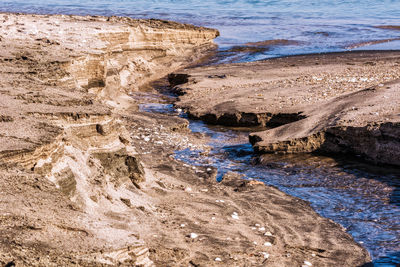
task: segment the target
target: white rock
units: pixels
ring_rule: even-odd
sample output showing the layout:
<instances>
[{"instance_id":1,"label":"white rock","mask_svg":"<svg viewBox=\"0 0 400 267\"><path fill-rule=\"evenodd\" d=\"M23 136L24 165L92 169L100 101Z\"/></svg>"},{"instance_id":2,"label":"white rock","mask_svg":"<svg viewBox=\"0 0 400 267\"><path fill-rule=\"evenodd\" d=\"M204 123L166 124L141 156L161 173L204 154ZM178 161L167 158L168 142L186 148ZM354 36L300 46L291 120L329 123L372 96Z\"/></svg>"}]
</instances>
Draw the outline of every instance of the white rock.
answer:
<instances>
[{"instance_id":1,"label":"white rock","mask_svg":"<svg viewBox=\"0 0 400 267\"><path fill-rule=\"evenodd\" d=\"M265 241L264 246L268 246L269 247L273 245L269 242L266 242Z\"/></svg>"},{"instance_id":2,"label":"white rock","mask_svg":"<svg viewBox=\"0 0 400 267\"><path fill-rule=\"evenodd\" d=\"M237 213L235 211L231 216L233 219L238 220L239 220L239 217Z\"/></svg>"},{"instance_id":3,"label":"white rock","mask_svg":"<svg viewBox=\"0 0 400 267\"><path fill-rule=\"evenodd\" d=\"M252 230L256 230L258 228L254 227L251 227Z\"/></svg>"},{"instance_id":4,"label":"white rock","mask_svg":"<svg viewBox=\"0 0 400 267\"><path fill-rule=\"evenodd\" d=\"M213 217L210 219L214 220L217 218Z\"/></svg>"},{"instance_id":5,"label":"white rock","mask_svg":"<svg viewBox=\"0 0 400 267\"><path fill-rule=\"evenodd\" d=\"M272 233L268 231L269 232L265 232L264 235L267 236L272 236Z\"/></svg>"},{"instance_id":6,"label":"white rock","mask_svg":"<svg viewBox=\"0 0 400 267\"><path fill-rule=\"evenodd\" d=\"M180 224L180 227L183 227L181 228L185 227L185 224Z\"/></svg>"},{"instance_id":7,"label":"white rock","mask_svg":"<svg viewBox=\"0 0 400 267\"><path fill-rule=\"evenodd\" d=\"M312 263L308 261L304 261L304 264L307 266L312 266Z\"/></svg>"},{"instance_id":8,"label":"white rock","mask_svg":"<svg viewBox=\"0 0 400 267\"><path fill-rule=\"evenodd\" d=\"M255 245L257 245L257 242L255 241L252 243Z\"/></svg>"},{"instance_id":9,"label":"white rock","mask_svg":"<svg viewBox=\"0 0 400 267\"><path fill-rule=\"evenodd\" d=\"M255 224L256 227L260 227L260 224Z\"/></svg>"},{"instance_id":10,"label":"white rock","mask_svg":"<svg viewBox=\"0 0 400 267\"><path fill-rule=\"evenodd\" d=\"M209 172L213 169L210 168L205 169L208 171L206 172Z\"/></svg>"},{"instance_id":11,"label":"white rock","mask_svg":"<svg viewBox=\"0 0 400 267\"><path fill-rule=\"evenodd\" d=\"M146 136L145 138L144 136L144 141L148 142L149 140L150 142L150 138Z\"/></svg>"},{"instance_id":12,"label":"white rock","mask_svg":"<svg viewBox=\"0 0 400 267\"><path fill-rule=\"evenodd\" d=\"M195 233L191 233L190 236L190 238L194 239L198 237L199 236Z\"/></svg>"},{"instance_id":13,"label":"white rock","mask_svg":"<svg viewBox=\"0 0 400 267\"><path fill-rule=\"evenodd\" d=\"M261 227L257 230L261 231L265 231L265 227Z\"/></svg>"},{"instance_id":14,"label":"white rock","mask_svg":"<svg viewBox=\"0 0 400 267\"><path fill-rule=\"evenodd\" d=\"M184 190L187 192L192 192L192 189L189 187L188 187Z\"/></svg>"},{"instance_id":15,"label":"white rock","mask_svg":"<svg viewBox=\"0 0 400 267\"><path fill-rule=\"evenodd\" d=\"M222 261L221 258L217 257L216 259L215 257L215 261L217 261L221 262Z\"/></svg>"},{"instance_id":16,"label":"white rock","mask_svg":"<svg viewBox=\"0 0 400 267\"><path fill-rule=\"evenodd\" d=\"M269 258L269 254L266 252L262 252L263 255L265 259Z\"/></svg>"}]
</instances>

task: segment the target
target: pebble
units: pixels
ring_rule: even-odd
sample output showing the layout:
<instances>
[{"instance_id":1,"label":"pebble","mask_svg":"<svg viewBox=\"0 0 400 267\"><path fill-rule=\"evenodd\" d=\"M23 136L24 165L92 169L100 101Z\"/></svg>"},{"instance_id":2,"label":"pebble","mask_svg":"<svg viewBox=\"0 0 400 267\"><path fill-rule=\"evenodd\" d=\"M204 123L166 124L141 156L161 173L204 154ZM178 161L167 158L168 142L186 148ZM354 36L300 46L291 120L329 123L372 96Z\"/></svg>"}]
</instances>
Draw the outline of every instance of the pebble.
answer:
<instances>
[{"instance_id":1,"label":"pebble","mask_svg":"<svg viewBox=\"0 0 400 267\"><path fill-rule=\"evenodd\" d=\"M237 220L239 220L239 217L237 213L235 212L232 212L234 213L230 216L234 219Z\"/></svg>"},{"instance_id":2,"label":"pebble","mask_svg":"<svg viewBox=\"0 0 400 267\"><path fill-rule=\"evenodd\" d=\"M210 219L214 220L217 218L213 217Z\"/></svg>"},{"instance_id":3,"label":"pebble","mask_svg":"<svg viewBox=\"0 0 400 267\"><path fill-rule=\"evenodd\" d=\"M187 192L192 192L192 189L189 187L188 187L184 190Z\"/></svg>"},{"instance_id":4,"label":"pebble","mask_svg":"<svg viewBox=\"0 0 400 267\"><path fill-rule=\"evenodd\" d=\"M265 259L269 258L269 254L266 252L262 252L263 255Z\"/></svg>"},{"instance_id":5,"label":"pebble","mask_svg":"<svg viewBox=\"0 0 400 267\"><path fill-rule=\"evenodd\" d=\"M199 236L195 233L191 233L190 236L190 238L194 239L198 237Z\"/></svg>"},{"instance_id":6,"label":"pebble","mask_svg":"<svg viewBox=\"0 0 400 267\"><path fill-rule=\"evenodd\" d=\"M265 231L265 227L261 227L257 230L261 231Z\"/></svg>"},{"instance_id":7,"label":"pebble","mask_svg":"<svg viewBox=\"0 0 400 267\"><path fill-rule=\"evenodd\" d=\"M185 227L185 224L180 224L180 227L183 227L181 228Z\"/></svg>"},{"instance_id":8,"label":"pebble","mask_svg":"<svg viewBox=\"0 0 400 267\"><path fill-rule=\"evenodd\" d=\"M215 257L215 261L217 261L221 262L222 261L221 258L217 257L216 259Z\"/></svg>"},{"instance_id":9,"label":"pebble","mask_svg":"<svg viewBox=\"0 0 400 267\"><path fill-rule=\"evenodd\" d=\"M312 263L308 261L304 261L304 264L307 266L312 266Z\"/></svg>"},{"instance_id":10,"label":"pebble","mask_svg":"<svg viewBox=\"0 0 400 267\"><path fill-rule=\"evenodd\" d=\"M144 141L146 141L146 142L150 141L150 138L148 137L144 137Z\"/></svg>"},{"instance_id":11,"label":"pebble","mask_svg":"<svg viewBox=\"0 0 400 267\"><path fill-rule=\"evenodd\" d=\"M272 236L272 233L268 231L269 232L265 232L264 235L265 236Z\"/></svg>"},{"instance_id":12,"label":"pebble","mask_svg":"<svg viewBox=\"0 0 400 267\"><path fill-rule=\"evenodd\" d=\"M255 224L256 227L260 227L260 224Z\"/></svg>"},{"instance_id":13,"label":"pebble","mask_svg":"<svg viewBox=\"0 0 400 267\"><path fill-rule=\"evenodd\" d=\"M264 246L268 246L269 247L273 245L269 242L266 242L265 241Z\"/></svg>"}]
</instances>

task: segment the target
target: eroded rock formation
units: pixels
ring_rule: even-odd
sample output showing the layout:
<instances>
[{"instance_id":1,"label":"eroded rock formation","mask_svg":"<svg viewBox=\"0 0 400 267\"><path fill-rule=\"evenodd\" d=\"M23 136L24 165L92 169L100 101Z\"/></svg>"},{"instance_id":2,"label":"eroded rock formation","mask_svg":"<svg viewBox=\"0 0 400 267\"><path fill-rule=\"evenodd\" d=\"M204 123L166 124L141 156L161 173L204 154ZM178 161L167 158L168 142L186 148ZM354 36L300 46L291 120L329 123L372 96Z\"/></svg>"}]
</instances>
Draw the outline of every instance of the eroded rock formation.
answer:
<instances>
[{"instance_id":1,"label":"eroded rock formation","mask_svg":"<svg viewBox=\"0 0 400 267\"><path fill-rule=\"evenodd\" d=\"M74 261L80 265L133 264L151 265L146 248L138 236L132 235L138 225L128 203L140 204L145 208L148 204L145 199L140 200L138 188L145 178L145 171L119 115L113 109L131 108L131 100L127 94L201 56L203 52L214 47L212 40L218 35L218 31L165 21L121 18L0 14L0 82L1 94L0 146L1 174L3 183L14 181L14 186L3 185L2 226L2 242L7 245L10 255L21 259L28 265L70 264ZM26 226L10 225L9 218L25 216ZM9 258L6 250L2 249L1 259ZM35 253L40 256L30 258L29 253ZM23 198L34 197L35 201ZM27 212L34 208L35 213ZM40 255L50 254L47 258Z\"/></svg>"},{"instance_id":2,"label":"eroded rock formation","mask_svg":"<svg viewBox=\"0 0 400 267\"><path fill-rule=\"evenodd\" d=\"M288 57L258 62L194 68L170 76L170 82L175 92L181 96L176 105L186 110L191 117L204 120L209 123L233 126L245 126L278 127L249 135L250 141L254 146L255 150L261 153L297 153L310 152L349 153L373 162L400 166L400 137L399 133L400 93L400 53L390 52L358 52Z\"/></svg>"}]
</instances>

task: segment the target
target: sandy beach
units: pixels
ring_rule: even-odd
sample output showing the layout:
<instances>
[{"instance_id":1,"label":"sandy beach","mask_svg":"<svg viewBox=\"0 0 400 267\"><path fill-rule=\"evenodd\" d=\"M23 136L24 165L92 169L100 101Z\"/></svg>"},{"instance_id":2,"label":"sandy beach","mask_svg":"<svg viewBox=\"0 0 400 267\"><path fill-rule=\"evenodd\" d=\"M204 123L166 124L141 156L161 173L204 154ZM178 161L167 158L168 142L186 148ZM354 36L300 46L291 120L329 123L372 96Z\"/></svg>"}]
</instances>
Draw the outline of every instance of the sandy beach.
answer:
<instances>
[{"instance_id":1,"label":"sandy beach","mask_svg":"<svg viewBox=\"0 0 400 267\"><path fill-rule=\"evenodd\" d=\"M0 17L0 177L1 199L0 212L0 263L19 266L352 266L361 266L371 261L368 252L349 235L342 226L317 214L308 203L255 180L243 180L237 172L225 174L221 183L216 183L216 168L190 166L174 158L174 151L187 148L208 151L208 137L188 130L188 120L171 115L143 112L138 107L147 100L138 96L141 91L152 91L161 102L162 98L150 84L168 75L176 93L182 94L176 105L184 109L192 116L211 123L265 127L269 124L279 127L251 135L251 139L258 152L310 152L322 147L333 139L313 145L311 136L336 133L335 139L347 132L342 129L366 129L366 141L383 139L390 143L372 152L362 150L365 146L347 138L341 138L355 146L344 145L350 152L363 153L374 162L398 165L399 83L399 52L320 55L292 57L263 62L183 69L216 47L212 40L219 35L217 30L158 20L138 20L114 17L93 17L8 14L2 13ZM372 122L379 129L380 135L371 128Z\"/></svg>"}]
</instances>

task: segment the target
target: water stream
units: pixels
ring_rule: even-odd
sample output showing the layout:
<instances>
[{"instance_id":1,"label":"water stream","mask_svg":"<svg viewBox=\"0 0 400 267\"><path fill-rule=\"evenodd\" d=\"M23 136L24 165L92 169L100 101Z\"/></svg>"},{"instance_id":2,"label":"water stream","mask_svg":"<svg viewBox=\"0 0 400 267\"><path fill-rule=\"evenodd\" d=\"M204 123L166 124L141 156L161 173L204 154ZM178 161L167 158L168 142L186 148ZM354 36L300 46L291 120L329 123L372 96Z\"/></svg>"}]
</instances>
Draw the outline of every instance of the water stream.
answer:
<instances>
[{"instance_id":1,"label":"water stream","mask_svg":"<svg viewBox=\"0 0 400 267\"><path fill-rule=\"evenodd\" d=\"M311 206L320 214L344 226L354 239L368 249L373 259L374 266L398 266L400 262L400 169L375 167L356 158L344 157L333 157L303 154L287 156L271 155L259 156L255 154L248 140L249 129L241 129L207 125L200 121L190 120L190 129L194 132L199 132L210 136L211 152L206 156L202 151L186 149L174 152L176 159L189 164L208 166L212 165L218 169L217 179L221 179L224 174L231 171L243 174L246 178L257 179L268 185L272 185L289 194L310 202ZM186 117L174 109L172 104L149 103L140 105L142 111L174 114L178 116Z\"/></svg>"}]
</instances>

